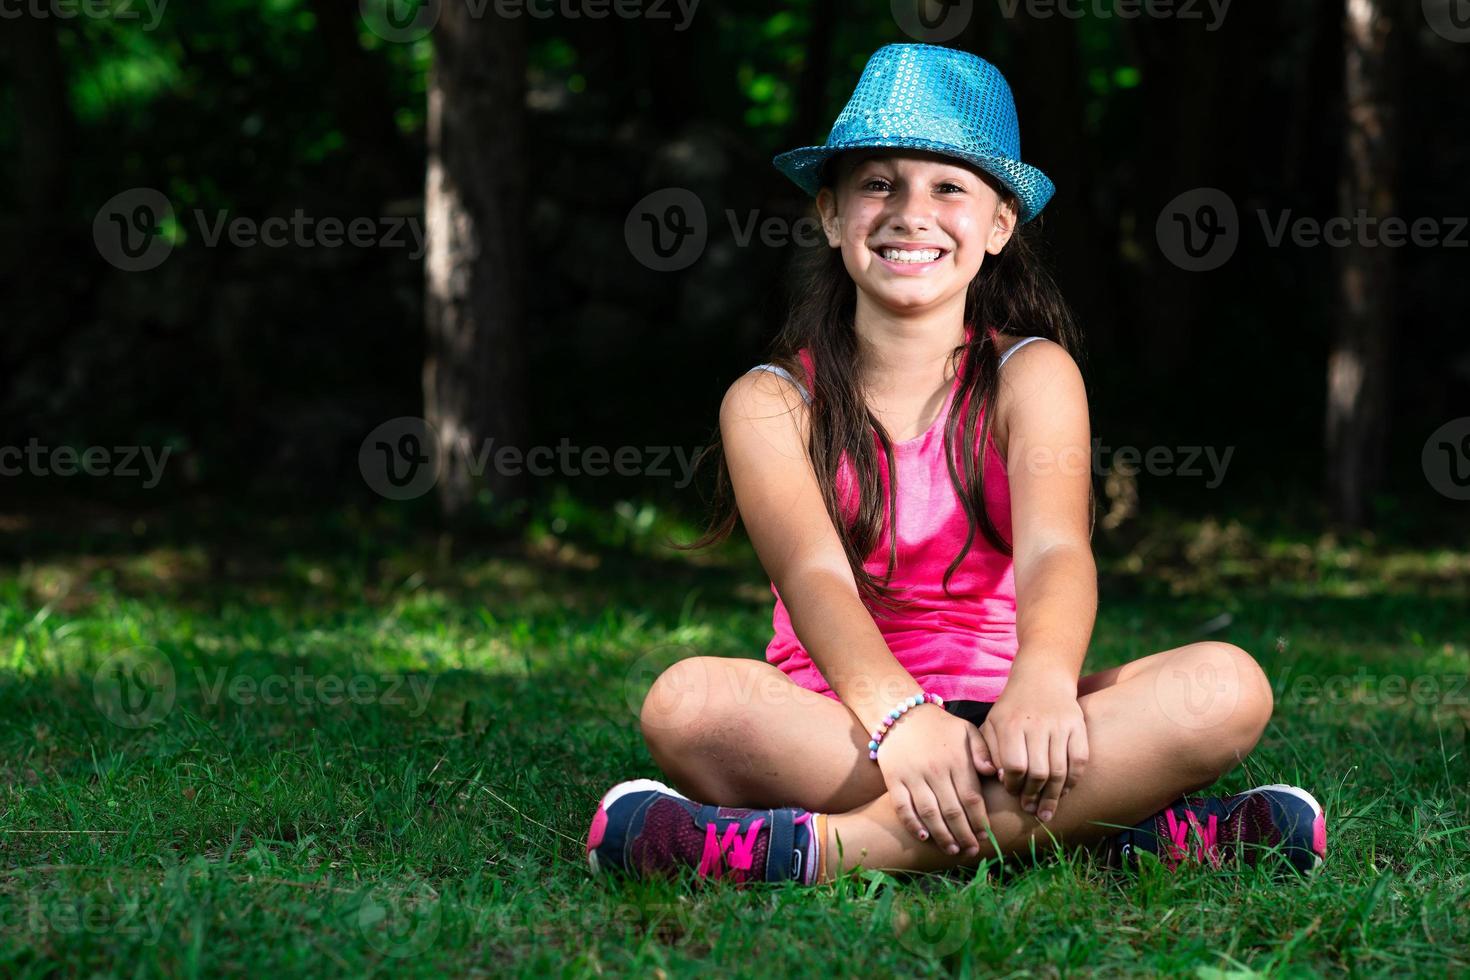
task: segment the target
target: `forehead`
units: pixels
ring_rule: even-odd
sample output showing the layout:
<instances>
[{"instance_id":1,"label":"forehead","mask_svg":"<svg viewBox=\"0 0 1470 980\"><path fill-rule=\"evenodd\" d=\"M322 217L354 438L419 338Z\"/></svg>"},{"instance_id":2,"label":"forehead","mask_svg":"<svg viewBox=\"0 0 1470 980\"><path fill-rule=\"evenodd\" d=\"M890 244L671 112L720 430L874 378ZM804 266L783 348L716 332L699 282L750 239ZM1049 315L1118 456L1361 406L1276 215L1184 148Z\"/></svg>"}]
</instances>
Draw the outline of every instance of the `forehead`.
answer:
<instances>
[{"instance_id":1,"label":"forehead","mask_svg":"<svg viewBox=\"0 0 1470 980\"><path fill-rule=\"evenodd\" d=\"M931 168L956 170L978 174L979 170L965 161L951 156L923 150L900 148L874 148L852 151L841 154L845 166L854 168L870 162L878 164L918 166Z\"/></svg>"}]
</instances>

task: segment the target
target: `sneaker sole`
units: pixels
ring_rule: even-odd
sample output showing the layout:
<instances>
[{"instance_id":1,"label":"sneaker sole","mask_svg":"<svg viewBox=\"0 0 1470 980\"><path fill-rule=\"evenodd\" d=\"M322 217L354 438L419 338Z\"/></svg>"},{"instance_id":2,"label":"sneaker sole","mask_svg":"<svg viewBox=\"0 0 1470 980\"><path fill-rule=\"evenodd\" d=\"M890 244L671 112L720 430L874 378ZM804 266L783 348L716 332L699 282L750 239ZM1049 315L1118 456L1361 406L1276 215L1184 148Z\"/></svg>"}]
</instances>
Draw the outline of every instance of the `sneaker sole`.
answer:
<instances>
[{"instance_id":1,"label":"sneaker sole","mask_svg":"<svg viewBox=\"0 0 1470 980\"><path fill-rule=\"evenodd\" d=\"M1316 870L1324 862L1326 847L1326 826L1324 810L1319 801L1308 791L1299 787L1285 784L1266 784L1247 791L1252 793L1270 790L1296 797L1309 805L1314 813L1312 850L1314 858L1312 870Z\"/></svg>"},{"instance_id":2,"label":"sneaker sole","mask_svg":"<svg viewBox=\"0 0 1470 980\"><path fill-rule=\"evenodd\" d=\"M600 801L585 842L589 865L592 872L597 875L601 870L595 849L601 842L607 819L607 813L612 805L623 796L636 792L655 791L682 799L690 799L674 789L656 780L650 779L636 779L622 782L614 786L604 794Z\"/></svg>"}]
</instances>

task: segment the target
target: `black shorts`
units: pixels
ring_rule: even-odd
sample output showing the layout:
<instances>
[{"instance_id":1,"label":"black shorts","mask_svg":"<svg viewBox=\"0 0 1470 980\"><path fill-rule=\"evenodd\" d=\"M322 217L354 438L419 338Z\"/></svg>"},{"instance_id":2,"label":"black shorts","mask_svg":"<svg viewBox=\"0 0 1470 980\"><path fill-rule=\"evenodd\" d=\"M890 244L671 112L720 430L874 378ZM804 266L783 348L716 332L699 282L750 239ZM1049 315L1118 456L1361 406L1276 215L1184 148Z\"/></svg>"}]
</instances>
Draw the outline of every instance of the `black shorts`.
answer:
<instances>
[{"instance_id":1,"label":"black shorts","mask_svg":"<svg viewBox=\"0 0 1470 980\"><path fill-rule=\"evenodd\" d=\"M983 723L990 710L993 706L993 702L988 702L969 700L944 701L944 709L959 717L972 722L977 727Z\"/></svg>"}]
</instances>

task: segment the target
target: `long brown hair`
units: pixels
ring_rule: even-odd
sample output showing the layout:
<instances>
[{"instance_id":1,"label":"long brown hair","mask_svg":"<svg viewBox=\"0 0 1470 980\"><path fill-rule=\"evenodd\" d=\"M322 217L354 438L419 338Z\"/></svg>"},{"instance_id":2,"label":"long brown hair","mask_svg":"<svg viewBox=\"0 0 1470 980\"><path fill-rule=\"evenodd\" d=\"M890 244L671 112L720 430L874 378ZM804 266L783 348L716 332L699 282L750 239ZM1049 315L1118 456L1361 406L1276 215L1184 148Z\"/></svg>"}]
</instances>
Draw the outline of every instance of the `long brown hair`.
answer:
<instances>
[{"instance_id":1,"label":"long brown hair","mask_svg":"<svg viewBox=\"0 0 1470 980\"><path fill-rule=\"evenodd\" d=\"M881 582L868 572L863 563L878 545L886 515L896 510L896 471L891 440L862 397L858 373L857 339L854 324L856 286L846 269L840 249L825 244L804 250L795 263L794 298L784 326L773 342L767 360L799 378L807 376L798 352L805 347L813 357L815 378L806 378L811 396L808 451L826 505L867 608L893 610L902 604L890 582L896 562L896 534L889 534L888 565ZM991 434L1000 355L989 329L1017 336L1040 336L1058 343L1080 362L1082 358L1080 335L1071 312L1039 255L1035 223L1018 226L998 256L988 256L966 291L964 323L984 325L951 353L964 367L944 425L944 447L951 480L969 522L964 546L945 571L944 590L971 546L977 527L993 547L1009 557L1012 553L984 506L984 453L963 453L963 472L956 471L954 445L985 445ZM719 462L712 516L705 534L682 549L703 549L728 537L739 517L718 432L696 459L696 468L709 456ZM838 500L836 477L844 453L853 466L859 503L853 520L847 520ZM987 181L1018 214L1016 196L987 175ZM882 494L878 455L881 448L889 475L886 506ZM1090 522L1095 523L1094 497L1090 488ZM977 437L976 426L983 407L983 425Z\"/></svg>"}]
</instances>

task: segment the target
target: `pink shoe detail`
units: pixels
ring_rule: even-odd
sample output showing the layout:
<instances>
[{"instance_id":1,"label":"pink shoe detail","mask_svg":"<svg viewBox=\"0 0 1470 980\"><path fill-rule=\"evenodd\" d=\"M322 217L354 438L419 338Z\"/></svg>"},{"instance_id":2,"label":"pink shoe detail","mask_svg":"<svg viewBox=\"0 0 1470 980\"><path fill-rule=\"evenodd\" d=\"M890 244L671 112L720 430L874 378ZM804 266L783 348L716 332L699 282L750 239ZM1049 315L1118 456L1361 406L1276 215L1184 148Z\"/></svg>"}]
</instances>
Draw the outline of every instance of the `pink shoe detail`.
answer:
<instances>
[{"instance_id":1,"label":"pink shoe detail","mask_svg":"<svg viewBox=\"0 0 1470 980\"><path fill-rule=\"evenodd\" d=\"M1325 813L1319 813L1316 817L1313 827L1313 841L1312 848L1319 857L1325 859L1327 846Z\"/></svg>"},{"instance_id":2,"label":"pink shoe detail","mask_svg":"<svg viewBox=\"0 0 1470 980\"><path fill-rule=\"evenodd\" d=\"M606 811L600 804L591 825L586 845L587 852L591 852L602 843L606 831L608 820Z\"/></svg>"}]
</instances>

